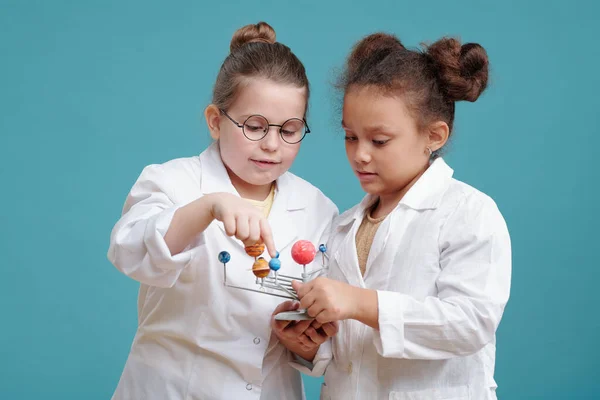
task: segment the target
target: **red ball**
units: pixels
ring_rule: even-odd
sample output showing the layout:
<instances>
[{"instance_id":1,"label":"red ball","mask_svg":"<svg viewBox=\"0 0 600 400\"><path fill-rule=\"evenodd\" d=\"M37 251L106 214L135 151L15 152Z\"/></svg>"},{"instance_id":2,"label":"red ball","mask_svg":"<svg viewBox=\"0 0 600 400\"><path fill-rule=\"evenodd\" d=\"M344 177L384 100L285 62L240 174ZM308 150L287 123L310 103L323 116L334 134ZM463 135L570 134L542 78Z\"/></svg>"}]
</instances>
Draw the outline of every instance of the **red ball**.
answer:
<instances>
[{"instance_id":1,"label":"red ball","mask_svg":"<svg viewBox=\"0 0 600 400\"><path fill-rule=\"evenodd\" d=\"M293 246L291 250L291 255L295 262L299 264L304 265L311 263L314 259L316 254L316 250L314 246L310 241L306 240L298 240Z\"/></svg>"}]
</instances>

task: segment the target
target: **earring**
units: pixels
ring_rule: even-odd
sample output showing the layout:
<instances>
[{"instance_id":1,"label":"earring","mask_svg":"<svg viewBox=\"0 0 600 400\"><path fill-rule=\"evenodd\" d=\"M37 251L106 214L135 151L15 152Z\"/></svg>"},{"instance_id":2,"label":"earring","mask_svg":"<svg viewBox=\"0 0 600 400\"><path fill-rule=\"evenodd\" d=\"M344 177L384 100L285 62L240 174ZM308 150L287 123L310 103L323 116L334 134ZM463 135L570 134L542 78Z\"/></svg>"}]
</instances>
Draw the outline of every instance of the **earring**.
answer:
<instances>
[{"instance_id":1,"label":"earring","mask_svg":"<svg viewBox=\"0 0 600 400\"><path fill-rule=\"evenodd\" d=\"M429 155L429 157L431 157L433 153L430 147L427 147L426 149Z\"/></svg>"}]
</instances>

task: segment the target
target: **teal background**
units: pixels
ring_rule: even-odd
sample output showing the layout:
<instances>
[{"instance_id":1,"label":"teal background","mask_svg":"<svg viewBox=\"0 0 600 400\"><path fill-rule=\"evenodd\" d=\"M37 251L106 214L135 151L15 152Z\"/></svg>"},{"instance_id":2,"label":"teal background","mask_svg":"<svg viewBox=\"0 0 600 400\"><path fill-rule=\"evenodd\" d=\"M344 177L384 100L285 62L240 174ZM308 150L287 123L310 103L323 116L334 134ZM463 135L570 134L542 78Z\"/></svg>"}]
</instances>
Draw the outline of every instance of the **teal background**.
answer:
<instances>
[{"instance_id":1,"label":"teal background","mask_svg":"<svg viewBox=\"0 0 600 400\"><path fill-rule=\"evenodd\" d=\"M344 211L361 199L362 193L345 160L339 115L340 102L331 85L351 45L365 34L380 30L396 33L409 47L450 34L481 43L488 51L493 69L490 89L477 103L458 105L455 136L446 158L460 178L495 198L508 223L514 247L513 292L499 330L496 374L500 399L598 399L600 371L598 295L593 294L600 280L597 243L599 169L595 161L599 140L599 6L591 1L438 1L296 2L284 5L277 1L200 2L114 1L0 1L0 305L0 399L109 399L119 378L136 326L137 283L120 274L106 259L109 236L128 191L144 165L200 153L210 141L201 112L210 100L211 88L234 31L244 24L265 20L275 27L279 40L291 47L306 65L312 85L310 124L313 132L304 143L293 171L322 188ZM318 399L319 380L306 378L308 399Z\"/></svg>"}]
</instances>

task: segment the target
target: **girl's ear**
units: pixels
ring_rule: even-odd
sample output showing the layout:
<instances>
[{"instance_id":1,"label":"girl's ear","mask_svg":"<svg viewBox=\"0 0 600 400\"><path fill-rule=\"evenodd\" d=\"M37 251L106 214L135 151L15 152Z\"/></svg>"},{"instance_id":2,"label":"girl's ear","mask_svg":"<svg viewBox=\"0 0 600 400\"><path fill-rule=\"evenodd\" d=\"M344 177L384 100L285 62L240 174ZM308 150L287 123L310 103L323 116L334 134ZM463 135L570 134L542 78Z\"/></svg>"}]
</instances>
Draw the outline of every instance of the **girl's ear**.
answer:
<instances>
[{"instance_id":1,"label":"girl's ear","mask_svg":"<svg viewBox=\"0 0 600 400\"><path fill-rule=\"evenodd\" d=\"M446 143L449 137L449 128L446 122L441 121L437 121L430 124L427 129L427 133L428 137L427 144L432 151L436 151L442 148Z\"/></svg>"},{"instance_id":2,"label":"girl's ear","mask_svg":"<svg viewBox=\"0 0 600 400\"><path fill-rule=\"evenodd\" d=\"M214 140L218 140L220 137L220 121L221 113L218 107L213 104L209 104L204 111L204 114L209 131L211 136Z\"/></svg>"}]
</instances>

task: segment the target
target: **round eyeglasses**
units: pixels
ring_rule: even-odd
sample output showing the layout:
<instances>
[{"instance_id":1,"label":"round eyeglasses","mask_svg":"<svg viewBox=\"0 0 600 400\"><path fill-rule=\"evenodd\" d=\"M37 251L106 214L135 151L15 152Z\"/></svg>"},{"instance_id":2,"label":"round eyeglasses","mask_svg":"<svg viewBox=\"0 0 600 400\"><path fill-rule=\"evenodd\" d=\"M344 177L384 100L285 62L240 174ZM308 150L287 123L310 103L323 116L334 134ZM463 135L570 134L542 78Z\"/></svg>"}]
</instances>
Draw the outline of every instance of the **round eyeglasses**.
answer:
<instances>
[{"instance_id":1,"label":"round eyeglasses","mask_svg":"<svg viewBox=\"0 0 600 400\"><path fill-rule=\"evenodd\" d=\"M222 109L219 111L228 118L233 123L241 129L245 137L252 141L258 141L262 139L267 135L268 131L271 126L278 127L281 138L288 144L295 144L300 142L310 130L305 120L304 119L294 118L289 119L281 125L274 124L270 124L264 116L260 115L251 115L241 124L235 120Z\"/></svg>"}]
</instances>

